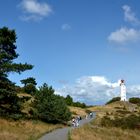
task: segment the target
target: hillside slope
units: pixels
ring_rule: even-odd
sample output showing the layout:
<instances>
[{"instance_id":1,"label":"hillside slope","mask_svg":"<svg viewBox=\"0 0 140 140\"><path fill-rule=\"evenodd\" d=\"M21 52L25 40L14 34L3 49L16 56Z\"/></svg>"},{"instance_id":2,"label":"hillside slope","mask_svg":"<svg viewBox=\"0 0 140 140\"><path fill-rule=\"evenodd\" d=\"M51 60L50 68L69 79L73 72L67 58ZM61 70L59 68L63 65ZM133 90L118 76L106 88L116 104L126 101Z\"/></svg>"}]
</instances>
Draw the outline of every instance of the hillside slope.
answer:
<instances>
[{"instance_id":1,"label":"hillside slope","mask_svg":"<svg viewBox=\"0 0 140 140\"><path fill-rule=\"evenodd\" d=\"M89 109L96 112L96 118L90 125L86 125L81 128L75 130L71 132L71 140L89 140L93 139L100 140L115 140L115 139L119 140L123 140L124 138L128 140L139 140L140 138L139 132L140 126L140 106L127 102L118 101L107 105L91 107Z\"/></svg>"}]
</instances>

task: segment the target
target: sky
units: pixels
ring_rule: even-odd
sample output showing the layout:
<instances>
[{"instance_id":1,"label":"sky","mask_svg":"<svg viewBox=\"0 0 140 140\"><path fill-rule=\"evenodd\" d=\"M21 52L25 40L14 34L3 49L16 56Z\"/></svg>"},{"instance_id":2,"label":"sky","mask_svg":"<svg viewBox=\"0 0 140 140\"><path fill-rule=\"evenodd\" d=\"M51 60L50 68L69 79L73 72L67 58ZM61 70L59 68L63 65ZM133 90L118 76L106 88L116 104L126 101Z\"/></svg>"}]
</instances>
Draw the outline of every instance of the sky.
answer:
<instances>
[{"instance_id":1,"label":"sky","mask_svg":"<svg viewBox=\"0 0 140 140\"><path fill-rule=\"evenodd\" d=\"M140 0L0 0L0 28L6 25L10 29L15 29L17 36L17 52L20 56L14 62L19 62L32 64L35 66L32 70L24 72L20 75L13 73L9 74L9 78L18 85L22 86L20 80L29 77L35 77L39 88L44 82L54 87L55 93L64 96L71 95L75 101L86 102L84 103L92 105L99 104L103 104L114 97L119 96L120 92L120 88L118 82L119 79L124 79L127 87L127 98L134 97L140 97L140 77L139 79L140 67L139 63L140 57L139 53L140 51Z\"/></svg>"}]
</instances>

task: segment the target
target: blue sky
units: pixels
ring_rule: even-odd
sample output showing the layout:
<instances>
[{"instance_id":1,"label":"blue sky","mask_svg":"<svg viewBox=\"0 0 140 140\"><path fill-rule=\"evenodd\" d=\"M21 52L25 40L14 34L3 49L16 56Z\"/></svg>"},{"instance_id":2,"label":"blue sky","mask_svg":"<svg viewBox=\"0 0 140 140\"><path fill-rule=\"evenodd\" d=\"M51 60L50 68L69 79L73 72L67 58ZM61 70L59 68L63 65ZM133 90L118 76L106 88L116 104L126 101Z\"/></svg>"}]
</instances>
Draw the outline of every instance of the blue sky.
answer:
<instances>
[{"instance_id":1,"label":"blue sky","mask_svg":"<svg viewBox=\"0 0 140 140\"><path fill-rule=\"evenodd\" d=\"M119 96L119 89L113 88L112 90L112 84L115 84L121 78L125 79L127 87L128 97L139 96L140 90L140 77L139 79L140 67L139 63L140 55L139 56L140 48L140 1L138 0L62 0L1 0L0 9L0 27L7 26L11 29L15 29L17 34L17 51L20 55L16 61L17 62L27 62L34 65L33 70L24 72L20 75L16 74L9 74L10 79L20 85L20 80L31 76L35 77L39 87L45 82L53 86L58 94L65 96L69 94L77 101L83 101L89 104L100 104L105 102L115 96Z\"/></svg>"}]
</instances>

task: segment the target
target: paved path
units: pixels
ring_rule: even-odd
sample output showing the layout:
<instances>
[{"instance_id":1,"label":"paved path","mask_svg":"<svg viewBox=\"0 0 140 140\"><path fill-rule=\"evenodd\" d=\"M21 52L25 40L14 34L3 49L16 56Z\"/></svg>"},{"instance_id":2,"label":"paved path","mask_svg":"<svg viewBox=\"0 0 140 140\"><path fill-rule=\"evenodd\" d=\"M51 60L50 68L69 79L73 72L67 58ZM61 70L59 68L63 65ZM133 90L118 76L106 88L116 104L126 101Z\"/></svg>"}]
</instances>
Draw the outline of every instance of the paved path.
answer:
<instances>
[{"instance_id":1,"label":"paved path","mask_svg":"<svg viewBox=\"0 0 140 140\"><path fill-rule=\"evenodd\" d=\"M65 127L67 128L63 128L57 129L55 130L50 133L47 134L40 138L39 140L68 140L68 132L72 129L74 128L72 127ZM91 120L95 118L95 114L94 113L93 118L82 119L79 124L79 126L83 126L82 125L87 123L91 121Z\"/></svg>"}]
</instances>

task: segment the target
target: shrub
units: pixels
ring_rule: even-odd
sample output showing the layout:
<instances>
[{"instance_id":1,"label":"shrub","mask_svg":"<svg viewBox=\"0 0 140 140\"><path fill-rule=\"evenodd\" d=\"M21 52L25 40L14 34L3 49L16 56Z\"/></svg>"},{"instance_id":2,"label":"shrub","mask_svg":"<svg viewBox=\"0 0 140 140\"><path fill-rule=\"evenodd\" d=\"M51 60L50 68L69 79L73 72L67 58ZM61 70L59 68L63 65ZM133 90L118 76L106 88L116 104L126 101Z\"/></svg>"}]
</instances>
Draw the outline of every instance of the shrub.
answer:
<instances>
[{"instance_id":1,"label":"shrub","mask_svg":"<svg viewBox=\"0 0 140 140\"><path fill-rule=\"evenodd\" d=\"M130 97L129 102L135 104L140 105L140 98L134 97L132 98L131 99Z\"/></svg>"},{"instance_id":2,"label":"shrub","mask_svg":"<svg viewBox=\"0 0 140 140\"><path fill-rule=\"evenodd\" d=\"M113 98L109 101L106 103L106 105L117 101L120 101L120 97L115 97Z\"/></svg>"}]
</instances>

